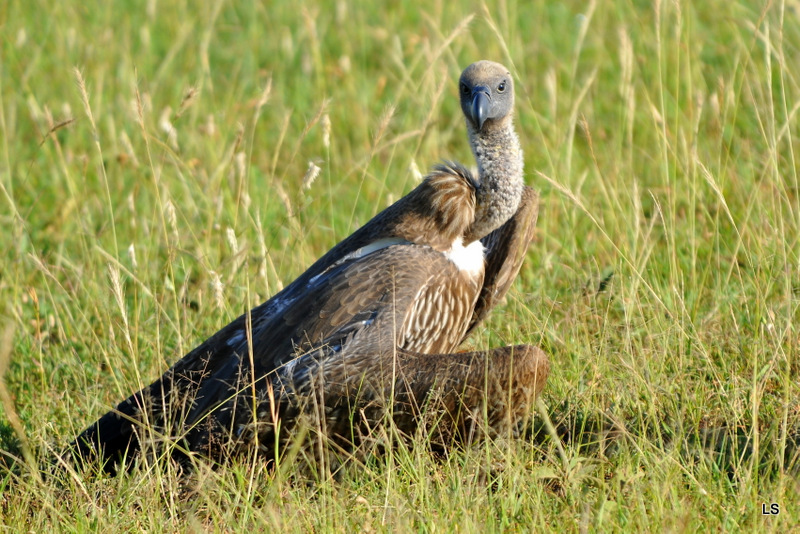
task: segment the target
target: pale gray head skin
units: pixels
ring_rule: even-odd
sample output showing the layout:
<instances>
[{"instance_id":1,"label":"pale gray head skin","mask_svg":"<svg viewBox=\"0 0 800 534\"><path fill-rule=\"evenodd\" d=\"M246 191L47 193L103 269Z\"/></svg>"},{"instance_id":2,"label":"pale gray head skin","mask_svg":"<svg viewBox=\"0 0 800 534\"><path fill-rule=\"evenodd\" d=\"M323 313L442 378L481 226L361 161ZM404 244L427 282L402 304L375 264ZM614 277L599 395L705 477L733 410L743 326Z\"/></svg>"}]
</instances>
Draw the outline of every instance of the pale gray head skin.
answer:
<instances>
[{"instance_id":1,"label":"pale gray head skin","mask_svg":"<svg viewBox=\"0 0 800 534\"><path fill-rule=\"evenodd\" d=\"M513 79L508 69L499 63L483 60L470 65L462 72L459 82L461 107L465 116L469 139L478 167L480 187L477 193L475 221L466 237L467 242L483 237L506 222L517 210L524 185L523 176L523 154L513 125L514 95Z\"/></svg>"},{"instance_id":2,"label":"pale gray head skin","mask_svg":"<svg viewBox=\"0 0 800 534\"><path fill-rule=\"evenodd\" d=\"M484 126L491 128L502 122L507 117L511 117L513 113L514 100L513 81L509 71L501 64L486 60L482 60L472 64L465 69L460 76L459 85L461 107L469 125L476 131L481 131Z\"/></svg>"}]
</instances>

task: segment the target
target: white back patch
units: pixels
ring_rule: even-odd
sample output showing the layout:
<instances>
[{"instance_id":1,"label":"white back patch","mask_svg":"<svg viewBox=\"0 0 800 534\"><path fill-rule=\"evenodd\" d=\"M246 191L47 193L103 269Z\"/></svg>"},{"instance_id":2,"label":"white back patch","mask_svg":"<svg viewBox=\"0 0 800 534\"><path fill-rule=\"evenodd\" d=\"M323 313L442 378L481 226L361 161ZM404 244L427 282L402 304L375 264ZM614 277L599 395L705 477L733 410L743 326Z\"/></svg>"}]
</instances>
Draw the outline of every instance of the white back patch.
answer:
<instances>
[{"instance_id":1,"label":"white back patch","mask_svg":"<svg viewBox=\"0 0 800 534\"><path fill-rule=\"evenodd\" d=\"M226 341L226 344L231 347L235 347L239 345L245 338L243 331L239 330Z\"/></svg>"},{"instance_id":2,"label":"white back patch","mask_svg":"<svg viewBox=\"0 0 800 534\"><path fill-rule=\"evenodd\" d=\"M474 241L465 247L460 236L453 243L449 251L445 251L445 256L456 265L459 270L467 273L473 276L483 272L485 267L484 260L484 245L478 240Z\"/></svg>"},{"instance_id":3,"label":"white back patch","mask_svg":"<svg viewBox=\"0 0 800 534\"><path fill-rule=\"evenodd\" d=\"M397 237L379 239L355 250L335 262L329 267L319 274L311 278L307 284L312 285L330 269L343 263L360 259L372 253L397 244L409 244L407 240Z\"/></svg>"},{"instance_id":4,"label":"white back patch","mask_svg":"<svg viewBox=\"0 0 800 534\"><path fill-rule=\"evenodd\" d=\"M397 237L393 237L389 238L382 238L360 248L344 257L343 260L346 261L353 259L359 259L379 250L398 244L408 244L409 242L404 239Z\"/></svg>"}]
</instances>

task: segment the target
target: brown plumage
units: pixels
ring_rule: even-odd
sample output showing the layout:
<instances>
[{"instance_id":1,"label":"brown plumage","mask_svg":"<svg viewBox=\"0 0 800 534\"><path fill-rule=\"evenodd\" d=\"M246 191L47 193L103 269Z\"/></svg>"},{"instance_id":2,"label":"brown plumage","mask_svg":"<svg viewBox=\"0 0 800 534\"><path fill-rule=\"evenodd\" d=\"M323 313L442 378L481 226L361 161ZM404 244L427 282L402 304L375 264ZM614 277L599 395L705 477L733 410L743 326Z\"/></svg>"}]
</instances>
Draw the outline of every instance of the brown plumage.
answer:
<instances>
[{"instance_id":1,"label":"brown plumage","mask_svg":"<svg viewBox=\"0 0 800 534\"><path fill-rule=\"evenodd\" d=\"M159 380L124 401L84 431L71 446L72 453L83 460L97 458L111 471L114 459L152 444L178 458L194 451L218 459L255 444L273 453L275 444L291 438L302 421L312 421L311 426L348 449L388 414L400 430L412 435L427 410L443 415L436 429L442 437L467 439L486 422L492 431L507 427L528 412L548 373L548 359L538 348L527 346L505 347L484 352L452 353L505 294L519 270L532 237L537 213L537 193L523 185L522 153L513 126L513 81L505 67L483 60L466 68L458 82L470 143L478 165L478 178L457 163L440 164L418 187L333 248L284 290L220 330L174 365Z\"/></svg>"}]
</instances>

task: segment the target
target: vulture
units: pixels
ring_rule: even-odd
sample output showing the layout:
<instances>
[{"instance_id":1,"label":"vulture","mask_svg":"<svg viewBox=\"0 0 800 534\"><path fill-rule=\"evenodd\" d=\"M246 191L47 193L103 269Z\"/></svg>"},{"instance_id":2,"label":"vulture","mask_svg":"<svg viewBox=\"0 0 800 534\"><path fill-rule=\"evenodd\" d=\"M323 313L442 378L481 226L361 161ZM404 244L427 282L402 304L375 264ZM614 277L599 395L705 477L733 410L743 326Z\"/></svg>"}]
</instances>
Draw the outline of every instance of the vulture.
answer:
<instances>
[{"instance_id":1,"label":"vulture","mask_svg":"<svg viewBox=\"0 0 800 534\"><path fill-rule=\"evenodd\" d=\"M501 64L484 60L469 65L459 77L459 91L469 142L477 164L477 174L451 161L437 166L416 188L339 243L278 294L231 322L180 359L155 382L130 396L83 431L67 449L72 458L87 465L92 461L114 474L120 459L151 452L183 463L198 455L217 463L248 449L275 456L291 440L311 432L339 450L352 451L376 435L375 427L388 421L406 438L425 430L434 442L461 443L482 435L508 432L527 416L549 373L549 361L542 349L527 345L507 346L484 351L456 352L459 346L506 293L518 272L533 236L538 210L538 193L523 184L523 155L513 122L514 84L510 71Z\"/></svg>"}]
</instances>

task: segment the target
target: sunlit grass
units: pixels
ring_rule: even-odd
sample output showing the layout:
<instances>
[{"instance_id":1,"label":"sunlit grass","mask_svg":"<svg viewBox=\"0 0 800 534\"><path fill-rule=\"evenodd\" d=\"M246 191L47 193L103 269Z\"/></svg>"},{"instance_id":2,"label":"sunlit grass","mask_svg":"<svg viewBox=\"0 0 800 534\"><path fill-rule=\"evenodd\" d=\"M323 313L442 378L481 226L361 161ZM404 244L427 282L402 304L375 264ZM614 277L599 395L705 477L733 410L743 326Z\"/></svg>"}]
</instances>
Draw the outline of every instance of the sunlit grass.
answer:
<instances>
[{"instance_id":1,"label":"sunlit grass","mask_svg":"<svg viewBox=\"0 0 800 534\"><path fill-rule=\"evenodd\" d=\"M800 418L797 352L800 296L800 183L795 153L798 143L800 9L795 2L753 3L504 2L489 6L445 2L315 6L302 1L256 4L149 1L135 9L115 3L84 8L73 2L34 3L11 0L0 12L0 332L8 325L14 336L2 366L7 391L0 420L0 449L20 460L0 477L2 523L14 530L182 530L187 529L354 530L784 530L798 522ZM551 356L552 372L543 400L564 449L563 457L538 416L524 439L492 441L439 459L420 446L370 458L334 479L300 475L290 461L273 470L249 457L219 471L199 470L188 490L172 467L146 468L112 479L67 471L40 483L22 451L44 458L123 397L159 376L167 366L240 313L268 298L342 238L418 183L418 174L444 158L471 163L454 83L463 66L483 57L511 66L518 88L517 123L526 156L527 182L542 192L537 238L507 301L468 343L479 348L516 343L538 343ZM779 503L779 517L761 516L761 503Z\"/></svg>"}]
</instances>

